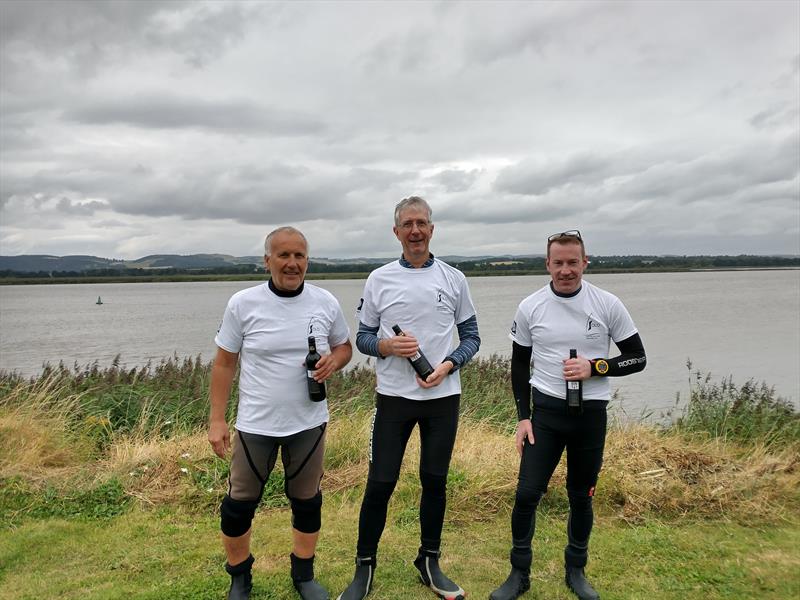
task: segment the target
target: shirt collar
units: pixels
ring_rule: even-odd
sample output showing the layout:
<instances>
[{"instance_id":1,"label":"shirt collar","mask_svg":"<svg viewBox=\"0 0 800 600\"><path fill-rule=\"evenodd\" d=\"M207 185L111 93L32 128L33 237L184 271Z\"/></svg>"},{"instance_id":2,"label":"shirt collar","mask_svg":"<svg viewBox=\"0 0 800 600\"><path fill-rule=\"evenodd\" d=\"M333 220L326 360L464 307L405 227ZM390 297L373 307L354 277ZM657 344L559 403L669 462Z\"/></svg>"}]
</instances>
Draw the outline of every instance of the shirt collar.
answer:
<instances>
[{"instance_id":1,"label":"shirt collar","mask_svg":"<svg viewBox=\"0 0 800 600\"><path fill-rule=\"evenodd\" d=\"M281 290L276 287L271 278L268 282L268 286L271 291L275 294L280 297L294 297L298 296L303 292L304 286L304 282L301 282L300 286L295 290L291 291Z\"/></svg>"},{"instance_id":2,"label":"shirt collar","mask_svg":"<svg viewBox=\"0 0 800 600\"><path fill-rule=\"evenodd\" d=\"M426 261L420 268L426 268L432 266L434 263L434 257L433 253L429 253L429 257ZM415 268L411 263L407 261L402 254L399 260L401 266L408 268Z\"/></svg>"},{"instance_id":3,"label":"shirt collar","mask_svg":"<svg viewBox=\"0 0 800 600\"><path fill-rule=\"evenodd\" d=\"M563 293L556 291L551 280L550 284L550 288L554 295L563 298L570 298L574 297L578 295L582 289L582 283L574 292L568 293Z\"/></svg>"}]
</instances>

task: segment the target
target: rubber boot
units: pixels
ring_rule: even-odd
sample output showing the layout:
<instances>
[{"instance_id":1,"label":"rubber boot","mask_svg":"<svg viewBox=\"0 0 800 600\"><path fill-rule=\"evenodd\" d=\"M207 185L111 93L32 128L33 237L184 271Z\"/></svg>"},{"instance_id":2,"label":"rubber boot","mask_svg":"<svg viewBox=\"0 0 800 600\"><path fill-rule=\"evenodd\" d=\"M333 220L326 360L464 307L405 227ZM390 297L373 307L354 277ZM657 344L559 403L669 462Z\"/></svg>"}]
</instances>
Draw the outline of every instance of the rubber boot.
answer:
<instances>
[{"instance_id":1,"label":"rubber boot","mask_svg":"<svg viewBox=\"0 0 800 600\"><path fill-rule=\"evenodd\" d=\"M354 576L352 581L346 589L338 596L337 600L363 600L371 591L376 563L376 556L369 557L356 557L355 562L356 566Z\"/></svg>"},{"instance_id":2,"label":"rubber boot","mask_svg":"<svg viewBox=\"0 0 800 600\"><path fill-rule=\"evenodd\" d=\"M510 573L504 583L490 594L489 600L514 600L530 589L530 569L522 569L512 566Z\"/></svg>"},{"instance_id":3,"label":"rubber boot","mask_svg":"<svg viewBox=\"0 0 800 600\"><path fill-rule=\"evenodd\" d=\"M462 589L443 574L439 567L438 562L440 555L439 550L433 551L420 548L418 555L414 562L415 567L418 569L422 583L430 588L440 598L444 600L464 600L466 594Z\"/></svg>"},{"instance_id":4,"label":"rubber boot","mask_svg":"<svg viewBox=\"0 0 800 600\"><path fill-rule=\"evenodd\" d=\"M328 592L314 578L314 571L313 566L314 560L314 556L307 558L300 558L293 554L290 555L291 565L291 575L294 586L303 600L329 600Z\"/></svg>"},{"instance_id":5,"label":"rubber boot","mask_svg":"<svg viewBox=\"0 0 800 600\"><path fill-rule=\"evenodd\" d=\"M591 585L585 575L583 567L565 565L565 582L569 589L581 600L599 600L600 596Z\"/></svg>"},{"instance_id":6,"label":"rubber boot","mask_svg":"<svg viewBox=\"0 0 800 600\"><path fill-rule=\"evenodd\" d=\"M228 600L249 600L252 587L252 575L251 570L254 560L251 554L246 560L236 565L232 566L226 562L225 569L231 577L231 585L227 596Z\"/></svg>"}]
</instances>

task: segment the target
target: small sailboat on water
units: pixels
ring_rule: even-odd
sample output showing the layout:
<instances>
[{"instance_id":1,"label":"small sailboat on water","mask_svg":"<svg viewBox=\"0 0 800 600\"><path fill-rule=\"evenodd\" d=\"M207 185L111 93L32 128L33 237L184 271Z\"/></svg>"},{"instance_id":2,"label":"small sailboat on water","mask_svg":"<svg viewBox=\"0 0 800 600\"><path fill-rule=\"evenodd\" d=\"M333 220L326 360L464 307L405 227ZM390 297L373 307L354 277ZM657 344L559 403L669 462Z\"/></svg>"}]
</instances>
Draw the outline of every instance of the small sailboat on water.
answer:
<instances>
[{"instance_id":1,"label":"small sailboat on water","mask_svg":"<svg viewBox=\"0 0 800 600\"><path fill-rule=\"evenodd\" d=\"M100 296L98 296L96 303L98 305L102 305L103 303Z\"/></svg>"}]
</instances>

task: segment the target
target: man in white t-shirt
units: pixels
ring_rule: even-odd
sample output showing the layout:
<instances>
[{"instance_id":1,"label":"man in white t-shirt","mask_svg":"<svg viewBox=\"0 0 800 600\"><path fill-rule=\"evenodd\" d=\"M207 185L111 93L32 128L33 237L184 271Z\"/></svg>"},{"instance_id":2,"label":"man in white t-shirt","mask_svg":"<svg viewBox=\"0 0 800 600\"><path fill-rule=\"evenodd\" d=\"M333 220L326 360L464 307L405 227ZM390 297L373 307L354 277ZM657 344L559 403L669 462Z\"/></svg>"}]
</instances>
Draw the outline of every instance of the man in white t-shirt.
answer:
<instances>
[{"instance_id":1,"label":"man in white t-shirt","mask_svg":"<svg viewBox=\"0 0 800 600\"><path fill-rule=\"evenodd\" d=\"M271 275L269 282L237 292L229 301L215 341L218 348L212 371L210 397L211 409L208 439L215 453L222 458L232 449L229 489L220 507L222 538L227 558L226 570L232 576L228 600L248 600L252 586L251 568L254 560L250 552L251 523L280 448L284 472L286 494L291 503L293 548L290 558L292 582L303 600L328 600L328 593L314 578L313 560L321 523L322 497L320 487L328 412L326 400L314 401L309 392L309 377L320 383L349 362L352 354L348 327L338 302L330 292L304 282L308 261L308 244L302 233L293 227L281 227L270 233L265 240L265 266ZM233 444L226 418L226 412L238 361L240 366L238 407ZM321 357L313 370L307 370L305 359L312 341Z\"/></svg>"},{"instance_id":2,"label":"man in white t-shirt","mask_svg":"<svg viewBox=\"0 0 800 600\"><path fill-rule=\"evenodd\" d=\"M367 484L360 512L355 575L347 589L339 596L339 600L363 600L371 590L376 563L377 548L385 523L388 503L397 481L407 442L415 426L419 425L421 445L420 476L422 491L420 505L421 544L414 564L423 583L441 597L450 600L463 599L465 592L442 573L438 562L446 500L446 480L457 429L461 387L458 370L477 352L480 342L475 311L465 277L460 271L433 257L428 248L434 229L430 206L421 197L409 197L395 207L393 232L404 249L401 258L373 271L368 278L357 314L359 329L356 342L361 353L377 357L376 405L370 442L370 466ZM421 352L430 364L423 380L409 360L419 362ZM452 350L453 331L458 331L459 345ZM389 587L387 596L394 597Z\"/></svg>"},{"instance_id":3,"label":"man in white t-shirt","mask_svg":"<svg viewBox=\"0 0 800 600\"><path fill-rule=\"evenodd\" d=\"M521 301L509 335L513 341L511 366L512 386L518 413L516 445L521 458L519 477L512 517L511 571L505 582L490 595L490 600L514 600L529 589L536 510L565 448L567 452L567 488L570 510L567 528L568 543L565 549L565 583L582 600L597 600L599 596L585 576L589 538L593 522L592 499L602 463L607 421L606 408L611 395L608 377L629 375L645 368L646 358L641 339L627 310L619 298L581 279L588 262L580 232L572 230L548 237L546 266L552 282ZM611 340L622 354L608 358ZM582 396L572 393L568 402L567 385L574 389L582 386ZM570 358L573 348L577 356Z\"/></svg>"}]
</instances>

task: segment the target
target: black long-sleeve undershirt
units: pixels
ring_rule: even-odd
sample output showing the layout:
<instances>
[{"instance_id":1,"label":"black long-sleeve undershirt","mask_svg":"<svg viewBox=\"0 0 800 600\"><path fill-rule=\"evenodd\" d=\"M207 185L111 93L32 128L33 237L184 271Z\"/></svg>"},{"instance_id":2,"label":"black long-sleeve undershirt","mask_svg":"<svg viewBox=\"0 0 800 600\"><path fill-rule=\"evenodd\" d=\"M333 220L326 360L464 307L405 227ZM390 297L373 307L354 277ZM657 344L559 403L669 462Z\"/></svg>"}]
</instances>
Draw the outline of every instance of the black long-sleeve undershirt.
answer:
<instances>
[{"instance_id":1,"label":"black long-sleeve undershirt","mask_svg":"<svg viewBox=\"0 0 800 600\"><path fill-rule=\"evenodd\" d=\"M531 413L530 402L531 398L530 377L532 347L522 346L514 342L512 346L511 369L512 388L519 420L530 419ZM643 370L646 365L646 356L640 336L638 333L616 343L621 355L611 358L603 358L609 366L606 374L598 374L593 365L592 376L626 376ZM591 359L595 362L601 359Z\"/></svg>"}]
</instances>

